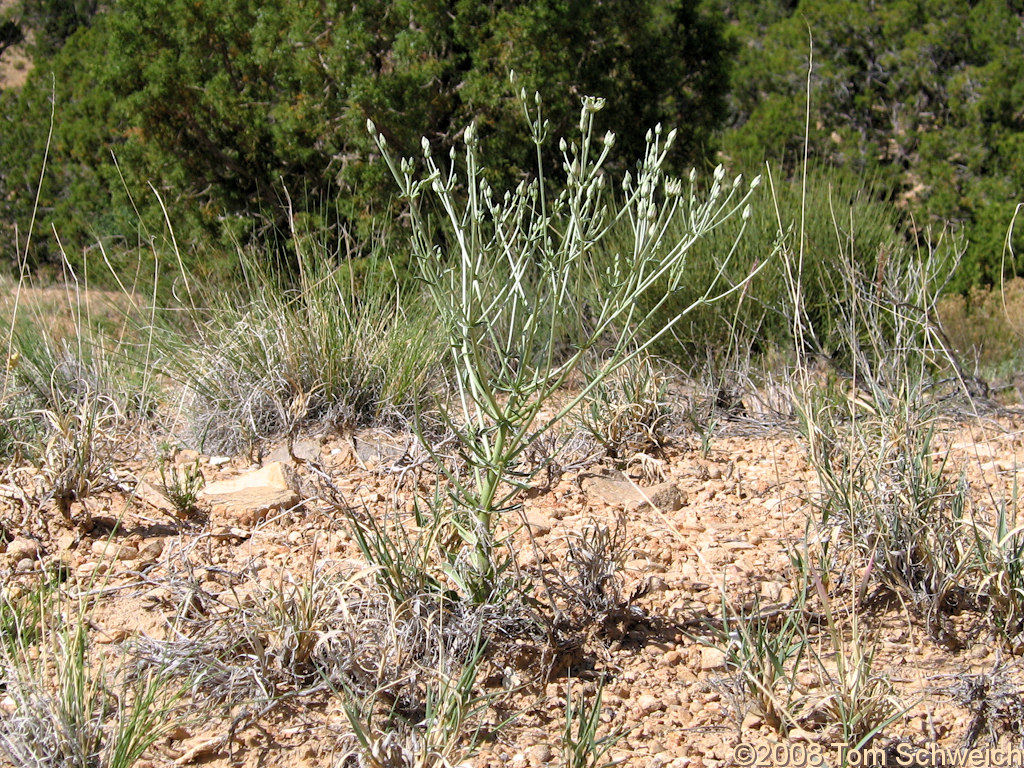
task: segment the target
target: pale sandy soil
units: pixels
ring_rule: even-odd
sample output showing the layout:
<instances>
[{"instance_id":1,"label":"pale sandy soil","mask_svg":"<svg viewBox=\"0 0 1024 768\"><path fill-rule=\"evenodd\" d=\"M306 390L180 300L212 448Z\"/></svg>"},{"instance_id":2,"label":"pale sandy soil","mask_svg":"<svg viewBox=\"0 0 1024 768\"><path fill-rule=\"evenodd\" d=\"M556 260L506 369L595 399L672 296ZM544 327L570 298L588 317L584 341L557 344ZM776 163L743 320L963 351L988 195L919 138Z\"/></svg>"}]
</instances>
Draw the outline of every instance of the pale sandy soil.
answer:
<instances>
[{"instance_id":1,"label":"pale sandy soil","mask_svg":"<svg viewBox=\"0 0 1024 768\"><path fill-rule=\"evenodd\" d=\"M0 60L0 90L22 87L31 69L31 62L26 53L24 43L8 49ZM0 0L0 15L15 5L16 0Z\"/></svg>"},{"instance_id":2,"label":"pale sandy soil","mask_svg":"<svg viewBox=\"0 0 1024 768\"><path fill-rule=\"evenodd\" d=\"M801 713L800 725L783 738L737 689L737 676L709 646L725 602L740 611L757 597L762 610L786 610L795 594L794 554L808 551L808 523L819 486L802 445L788 425L769 429L744 422L723 422L703 457L697 438L681 438L636 481L641 484L662 480L676 484L686 501L674 512L626 505L628 552L623 593L640 595L615 618L565 633L556 651L534 633L495 642L478 681L480 693L501 694L486 721L515 717L467 763L478 767L558 765L569 677L592 694L601 675L607 679L598 734L627 730L609 755L628 766L840 765L836 744L841 738L826 702L834 687L823 670L833 657L819 603L810 602L808 656L793 674L799 686L792 707ZM121 490L97 495L86 502L98 523L91 533L67 527L53 511L33 512L7 492L1 516L9 536L36 537L43 565L61 560L71 572L70 585L94 586L90 636L103 654L142 634L162 639L185 609L183 593L168 586L188 568L195 600L222 599L245 582L272 584L285 572L300 577L315 563L353 572L361 562L338 504L321 495L309 464L301 464L303 504L254 524L243 524L222 509L187 525ZM939 619L943 630L932 633L922 607L872 588L857 610L864 644L875 652L872 674L888 679L901 712L875 741L876 746L901 743L923 749L1021 747L1024 730L1024 674L1019 651L994 638L979 609L948 610ZM340 765L348 725L338 697L322 691L265 708L237 701L215 706L201 720L188 722L152 748L139 766L150 768L186 765L297 768ZM1011 490L1024 448L1024 414L1006 411L950 426L938 445L950 446L947 470L970 480L982 513ZM597 521L613 524L622 508L584 493L580 471L527 495L524 512L534 538L517 533L519 563L527 575L564 563L567 538ZM397 472L386 462L355 462L346 440L330 436L315 443L316 463L349 503L381 517L393 509L411 509L411 495L432 488L433 478L425 469ZM132 547L130 558L114 561L101 590L95 587L99 551L105 538ZM39 573L25 566L0 553L0 575L8 585L30 585ZM849 596L856 590L855 575L829 583L830 596L848 631ZM223 478L250 465L241 456L214 468L209 457L198 457L207 482ZM123 468L125 490L133 478L152 477L153 462L143 454ZM907 760L890 755L890 765L921 765ZM121 527L112 535L109 522L117 517Z\"/></svg>"}]
</instances>

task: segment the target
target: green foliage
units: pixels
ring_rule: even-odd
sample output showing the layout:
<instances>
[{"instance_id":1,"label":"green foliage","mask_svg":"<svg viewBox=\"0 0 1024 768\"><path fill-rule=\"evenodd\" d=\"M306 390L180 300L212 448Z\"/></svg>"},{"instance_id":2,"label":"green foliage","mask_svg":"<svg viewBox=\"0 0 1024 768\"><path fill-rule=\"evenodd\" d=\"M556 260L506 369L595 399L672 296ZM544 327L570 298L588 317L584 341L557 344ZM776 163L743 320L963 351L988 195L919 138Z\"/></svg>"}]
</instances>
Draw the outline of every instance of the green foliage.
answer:
<instances>
[{"instance_id":1,"label":"green foliage","mask_svg":"<svg viewBox=\"0 0 1024 768\"><path fill-rule=\"evenodd\" d=\"M41 61L23 91L2 100L0 196L4 221L26 227L35 198L52 96L57 108L50 169L41 191L41 233L55 223L63 239L78 246L112 234L132 240L160 230L162 214L147 185L164 195L182 239L286 233L290 215L312 215L337 244L351 232L368 233L372 217L394 213L385 170L363 128L368 116L387 126L389 143L402 153L412 153L424 133L441 150L452 145L463 127L474 118L489 137L487 163L508 180L533 161L534 147L511 128L520 114L504 83L509 66L523 72L526 86L551 94L547 110L556 129L570 125L582 92L617 97L615 119L625 127L619 142L631 152L643 146L642 126L662 120L683 126L677 156L689 160L706 154L711 133L723 117L728 53L721 18L702 11L699 0L659 0L603 5L577 0L516 1L493 6L466 1L406 0L356 3L219 0L215 2L120 0L72 35L50 60ZM36 262L56 261L55 248L41 243Z\"/></svg>"},{"instance_id":2,"label":"green foliage","mask_svg":"<svg viewBox=\"0 0 1024 768\"><path fill-rule=\"evenodd\" d=\"M265 252L250 247L239 256L246 283L230 296L215 287L201 292L193 276L183 272L183 284L197 286L183 307L162 315L162 326L154 339L162 370L182 385L190 443L217 451L257 450L263 441L313 427L353 428L357 426L402 424L426 401L438 374L437 333L417 296L405 297L386 258L369 258L360 285L348 265L335 266L311 235L297 230L293 236L298 275L292 282Z\"/></svg>"},{"instance_id":3,"label":"green foliage","mask_svg":"<svg viewBox=\"0 0 1024 768\"><path fill-rule=\"evenodd\" d=\"M55 54L77 30L88 25L99 10L99 0L21 0L22 23L33 31L35 56L47 57Z\"/></svg>"},{"instance_id":4,"label":"green foliage","mask_svg":"<svg viewBox=\"0 0 1024 768\"><path fill-rule=\"evenodd\" d=\"M1019 54L1019 31L1024 15L1021 4L992 0L964 3L953 0L889 0L868 4L853 0L825 0L765 3L736 0L724 3L726 13L737 21L734 34L740 43L731 92L732 127L722 139L726 154L740 161L782 160L793 169L804 150L806 92L810 45L813 41L813 58L809 154L814 159L876 174L920 223L951 222L962 224L972 247L955 287L999 280L1006 228L1018 199L1024 156L1024 123L1020 112L1024 97L1024 61Z\"/></svg>"},{"instance_id":5,"label":"green foliage","mask_svg":"<svg viewBox=\"0 0 1024 768\"><path fill-rule=\"evenodd\" d=\"M885 199L883 183L845 169L814 166L807 176L807 208L800 231L802 180L776 180L773 194L753 197L750 216L743 239L735 241L742 221L728 221L694 244L688 256L687 269L691 279L676 287L651 325L657 329L682 308L688 307L703 294L702 286L721 272L724 284L738 285L756 271L746 290L734 292L722 300L694 308L653 350L658 356L689 367L709 361L726 365L740 353L760 354L792 347L792 300L786 282L786 264L768 257L780 244L797 254L802 233L805 255L801 272L804 309L809 326L808 349L845 362L849 352L841 310L845 289L838 265L848 261L864 274L873 275L880 261L902 264L914 258L915 250L909 243L907 214ZM604 265L622 245L616 233L594 255L595 264ZM956 243L948 241L941 244L942 253L948 253ZM735 251L727 265L722 259L735 245ZM683 228L671 234L681 237Z\"/></svg>"}]
</instances>

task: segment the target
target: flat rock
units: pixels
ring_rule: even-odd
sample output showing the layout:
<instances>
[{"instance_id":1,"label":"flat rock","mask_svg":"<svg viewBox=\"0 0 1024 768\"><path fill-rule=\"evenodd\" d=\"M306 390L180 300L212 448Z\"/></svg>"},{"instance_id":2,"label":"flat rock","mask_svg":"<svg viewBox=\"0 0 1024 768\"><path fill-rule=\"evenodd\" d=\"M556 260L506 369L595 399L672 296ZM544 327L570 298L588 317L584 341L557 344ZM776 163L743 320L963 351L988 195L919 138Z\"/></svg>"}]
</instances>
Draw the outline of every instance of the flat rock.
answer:
<instances>
[{"instance_id":1,"label":"flat rock","mask_svg":"<svg viewBox=\"0 0 1024 768\"><path fill-rule=\"evenodd\" d=\"M700 657L700 669L706 671L720 670L726 668L726 655L722 650L712 647L702 647Z\"/></svg>"},{"instance_id":2,"label":"flat rock","mask_svg":"<svg viewBox=\"0 0 1024 768\"><path fill-rule=\"evenodd\" d=\"M581 489L590 497L595 497L612 506L622 506L636 504L640 510L648 509L652 506L664 512L676 511L686 503L686 496L673 482L666 482L646 488L639 487L620 472L592 475L585 475L581 480Z\"/></svg>"},{"instance_id":3,"label":"flat rock","mask_svg":"<svg viewBox=\"0 0 1024 768\"><path fill-rule=\"evenodd\" d=\"M139 556L139 552L137 548L132 546L119 544L105 539L96 541L92 545L91 550L92 554L107 560L134 560Z\"/></svg>"},{"instance_id":4,"label":"flat rock","mask_svg":"<svg viewBox=\"0 0 1024 768\"><path fill-rule=\"evenodd\" d=\"M314 440L305 439L293 441L290 452L287 444L279 446L267 456L267 461L287 463L292 462L296 459L307 462L315 462L321 459L321 448L320 443Z\"/></svg>"},{"instance_id":5,"label":"flat rock","mask_svg":"<svg viewBox=\"0 0 1024 768\"><path fill-rule=\"evenodd\" d=\"M268 487L254 487L242 489L232 493L215 495L208 497L214 512L233 518L238 524L248 526L262 521L272 511L291 508L299 504L300 500L299 494L292 490L280 489Z\"/></svg>"},{"instance_id":6,"label":"flat rock","mask_svg":"<svg viewBox=\"0 0 1024 768\"><path fill-rule=\"evenodd\" d=\"M171 516L177 516L177 511L175 507L160 490L145 481L141 481L136 485L135 492L136 498L154 508Z\"/></svg>"},{"instance_id":7,"label":"flat rock","mask_svg":"<svg viewBox=\"0 0 1024 768\"><path fill-rule=\"evenodd\" d=\"M7 544L6 553L12 561L17 562L24 559L34 559L38 557L41 550L40 543L36 540L32 538L17 536Z\"/></svg>"},{"instance_id":8,"label":"flat rock","mask_svg":"<svg viewBox=\"0 0 1024 768\"><path fill-rule=\"evenodd\" d=\"M164 549L164 542L160 539L152 539L142 544L139 548L139 560L145 563L156 561L161 557Z\"/></svg>"},{"instance_id":9,"label":"flat rock","mask_svg":"<svg viewBox=\"0 0 1024 768\"><path fill-rule=\"evenodd\" d=\"M275 461L266 464L258 469L240 473L225 479L209 483L202 489L201 494L214 502L214 497L219 497L237 494L251 489L262 488L284 491L298 491L298 483L294 470L283 462Z\"/></svg>"}]
</instances>

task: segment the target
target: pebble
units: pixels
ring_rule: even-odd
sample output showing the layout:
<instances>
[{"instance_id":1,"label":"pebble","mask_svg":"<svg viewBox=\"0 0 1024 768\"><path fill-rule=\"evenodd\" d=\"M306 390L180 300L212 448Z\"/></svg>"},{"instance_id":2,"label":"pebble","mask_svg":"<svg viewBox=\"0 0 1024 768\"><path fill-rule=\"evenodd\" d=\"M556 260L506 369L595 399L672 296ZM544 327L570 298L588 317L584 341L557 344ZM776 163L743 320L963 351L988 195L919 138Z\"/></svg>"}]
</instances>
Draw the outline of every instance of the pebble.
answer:
<instances>
[{"instance_id":1,"label":"pebble","mask_svg":"<svg viewBox=\"0 0 1024 768\"><path fill-rule=\"evenodd\" d=\"M724 669L726 666L726 655L722 650L712 647L704 647L701 649L700 662L700 669L704 671L710 671Z\"/></svg>"},{"instance_id":2,"label":"pebble","mask_svg":"<svg viewBox=\"0 0 1024 768\"><path fill-rule=\"evenodd\" d=\"M744 717L741 728L744 730L756 730L764 723L764 719L760 714L753 712L748 712Z\"/></svg>"},{"instance_id":3,"label":"pebble","mask_svg":"<svg viewBox=\"0 0 1024 768\"><path fill-rule=\"evenodd\" d=\"M132 560L137 559L139 555L139 551L134 547L119 544L106 540L101 540L93 543L91 550L93 555L114 560Z\"/></svg>"},{"instance_id":4,"label":"pebble","mask_svg":"<svg viewBox=\"0 0 1024 768\"><path fill-rule=\"evenodd\" d=\"M153 562L159 559L163 552L164 546L164 542L160 539L155 539L146 542L139 547L138 552L138 558L140 562L145 563Z\"/></svg>"},{"instance_id":5,"label":"pebble","mask_svg":"<svg viewBox=\"0 0 1024 768\"><path fill-rule=\"evenodd\" d=\"M34 559L38 557L41 550L40 543L34 539L19 536L10 541L7 545L6 549L6 553L12 561L19 562L27 558Z\"/></svg>"},{"instance_id":6,"label":"pebble","mask_svg":"<svg viewBox=\"0 0 1024 768\"><path fill-rule=\"evenodd\" d=\"M640 714L645 716L664 709L665 705L661 698L650 694L643 694L637 700L636 709Z\"/></svg>"},{"instance_id":7,"label":"pebble","mask_svg":"<svg viewBox=\"0 0 1024 768\"><path fill-rule=\"evenodd\" d=\"M554 756L551 747L547 744L539 744L531 749L529 756L531 763L535 765L546 765L551 762Z\"/></svg>"},{"instance_id":8,"label":"pebble","mask_svg":"<svg viewBox=\"0 0 1024 768\"><path fill-rule=\"evenodd\" d=\"M105 574L109 569L109 562L104 562L86 561L77 567L75 571L77 577L82 578L89 578L98 575Z\"/></svg>"},{"instance_id":9,"label":"pebble","mask_svg":"<svg viewBox=\"0 0 1024 768\"><path fill-rule=\"evenodd\" d=\"M664 654L661 660L661 666L668 667L678 665L682 658L682 654L676 650L670 650Z\"/></svg>"}]
</instances>

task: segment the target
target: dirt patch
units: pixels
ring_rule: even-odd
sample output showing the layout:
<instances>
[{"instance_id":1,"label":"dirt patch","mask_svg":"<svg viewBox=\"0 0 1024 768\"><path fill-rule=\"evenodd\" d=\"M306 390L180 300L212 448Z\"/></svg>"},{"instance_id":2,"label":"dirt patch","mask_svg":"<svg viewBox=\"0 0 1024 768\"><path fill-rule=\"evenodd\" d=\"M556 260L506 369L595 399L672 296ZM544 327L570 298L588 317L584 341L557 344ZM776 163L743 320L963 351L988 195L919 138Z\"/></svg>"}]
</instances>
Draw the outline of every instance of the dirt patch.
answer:
<instances>
[{"instance_id":1,"label":"dirt patch","mask_svg":"<svg viewBox=\"0 0 1024 768\"><path fill-rule=\"evenodd\" d=\"M6 50L0 60L0 90L19 88L24 85L32 68L32 62L27 53L27 48L31 40L27 40ZM4 15L17 4L15 0L0 0L0 16Z\"/></svg>"},{"instance_id":2,"label":"dirt patch","mask_svg":"<svg viewBox=\"0 0 1024 768\"><path fill-rule=\"evenodd\" d=\"M806 552L818 482L803 446L789 428L764 431L727 423L707 443L679 441L632 480L640 487L671 484L675 502L663 509L627 495L620 501L586 490L596 468L560 477L553 485L528 493L522 515L508 519L523 574L565 571L573 541L596 525L620 532L624 550L621 591L628 599L621 609L562 634L562 646L553 649L534 633L497 641L477 685L496 702L486 722L512 721L484 737L473 766L539 766L560 762L567 707L603 687L596 737L623 732L606 757L628 766L785 765L820 754L824 765L842 764L835 713L834 650L826 620L808 621L807 656L795 663L791 708L800 718L784 735L738 674L723 629L739 637L744 627L723 626L723 605L776 633L794 600L794 558ZM61 562L71 581L92 594L91 638L104 652L143 636L167 641L180 631L181 621L221 605L246 604L256 591L330 567L353 572L363 563L338 500L380 519L413 509L435 480L424 466L396 465L394 456L360 457L349 440L327 438L305 446L294 464L302 502L257 518L239 519L228 505L183 520L123 491L87 499L96 527L90 532L67 529L46 509L40 516L6 494L2 520L9 537L37 541L35 559L22 557L33 545L10 545L0 561L7 584L27 588L43 569ZM858 607L862 645L872 653L871 674L891 688L891 720L871 744L900 755L922 750L1020 746L1024 670L1017 649L995 639L980 612L966 608L942 613L943 632L921 607L882 592L871 592ZM150 767L193 765L280 768L345 765L347 719L340 697L323 686L305 695L282 682L269 701L223 701L157 743L139 765ZM995 497L1010 498L1024 443L1024 417L1018 413L951 426L944 434L948 470ZM183 453L177 464L200 467L207 482L221 481L249 468L244 460ZM827 588L837 605L856 592L862 573L837 574ZM156 484L152 461L124 466L125 474ZM333 487L333 501L318 491L326 477Z\"/></svg>"}]
</instances>

